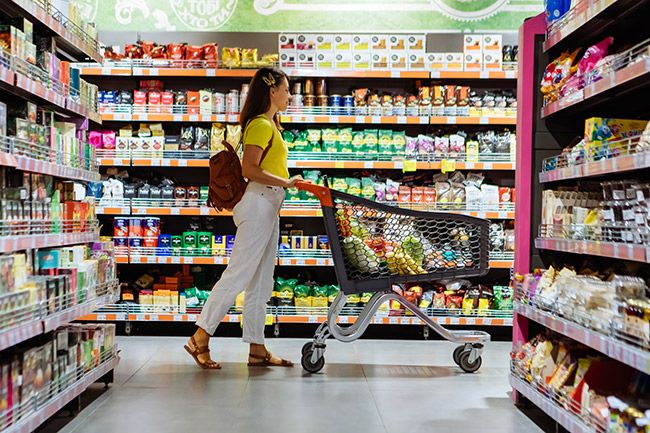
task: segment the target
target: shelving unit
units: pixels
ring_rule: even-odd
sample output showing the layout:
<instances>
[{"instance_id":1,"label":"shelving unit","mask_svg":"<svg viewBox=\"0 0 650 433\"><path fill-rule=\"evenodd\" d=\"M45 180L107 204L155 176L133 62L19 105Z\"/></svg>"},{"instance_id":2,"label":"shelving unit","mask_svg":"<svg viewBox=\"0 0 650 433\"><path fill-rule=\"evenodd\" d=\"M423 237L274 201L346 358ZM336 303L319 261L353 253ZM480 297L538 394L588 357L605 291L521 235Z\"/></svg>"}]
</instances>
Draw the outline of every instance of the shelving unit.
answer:
<instances>
[{"instance_id":1,"label":"shelving unit","mask_svg":"<svg viewBox=\"0 0 650 433\"><path fill-rule=\"evenodd\" d=\"M280 116L283 124L298 128L321 125L356 125L369 127L383 125L390 129L410 128L414 130L427 130L433 127L448 126L461 128L498 130L516 124L515 109L476 109L462 116L439 116L434 113L373 111L365 107L291 107ZM390 155L334 153L289 152L289 169L348 170L398 170L406 172L473 170L495 171L497 179L506 178L515 168L514 153L467 155L463 154L434 157L423 155L407 159ZM210 85L217 88L225 86L238 87L234 82L248 82L256 70L246 69L230 69L206 61L146 60L126 60L97 64L78 64L81 74L104 88L109 83L129 83L144 78L169 79L170 88L190 79L197 79L196 83L186 84L184 88L201 88L199 78L215 78ZM325 77L334 84L338 80L355 80L362 84L365 79L399 80L446 80L475 81L478 88L512 87L518 73L511 64L503 71L356 71L297 68L284 70L292 78ZM99 107L105 130L110 123L116 129L126 122L165 122L177 129L179 123L197 124L211 122L238 123L238 113L191 112L186 105L163 106L106 104ZM154 168L174 173L186 168L209 168L210 151L160 151L156 153L125 149L115 150L99 149L96 156L99 167L125 167ZM100 200L97 212L102 218L118 216L159 216L165 218L230 216L231 212L218 212L194 201L126 199L122 200ZM227 265L228 255L201 256L158 255L152 250L137 248L121 248L116 260L125 270L127 265ZM428 205L421 203L399 203L400 207L421 210L458 213L497 220L514 220L514 206L467 206L461 203L451 207ZM333 266L329 253L305 251L299 255L283 253L276 263L281 266L315 269ZM318 203L286 200L280 214L282 218L301 218L301 224L312 226L320 223L311 219L323 217ZM447 325L510 326L512 322L510 313L504 318L449 319ZM494 256L490 264L495 271L511 269L513 264L512 254ZM159 320L181 321L174 315L166 316L156 313ZM294 323L309 323L310 317ZM114 317L124 318L125 311ZM191 177L198 179L198 171Z\"/></svg>"},{"instance_id":2,"label":"shelving unit","mask_svg":"<svg viewBox=\"0 0 650 433\"><path fill-rule=\"evenodd\" d=\"M638 147L640 136L595 144L589 143L586 151L577 157L563 150L575 136L582 134L585 119L596 116L635 119L648 119L647 106L625 98L648 91L650 63L639 54L648 49L649 39L638 43L629 39L624 27L630 25L629 17L650 11L650 2L617 0L595 1L584 0L575 4L571 12L547 28L544 15L526 21L520 30L520 56L518 90L517 166L516 181L517 194L515 230L517 254L514 265L515 274L525 275L536 269L545 269L552 264L580 264L585 255L596 260L600 257L630 263L629 272L650 261L650 252L646 244L626 235L635 232L634 228L604 223L594 226L563 224L542 225L542 194L546 188L557 190L561 186L577 186L578 190L591 180L643 178L650 161L644 148ZM626 334L618 316L603 324L577 307L572 312L533 301L518 286L514 304L513 333L513 348L517 350L535 335L534 330L547 329L575 341L646 374L650 373L650 350L641 338ZM591 46L610 34L625 40L624 46L633 46L620 54L621 63L601 79L579 91L544 106L538 83L545 66L562 52ZM534 382L523 372L515 371L514 362L510 383L515 392L514 399L519 402L521 396L541 409L570 432L605 432L608 428L602 422L581 412L580 407L570 407L573 400L557 395L544 384ZM568 301L560 297L558 304Z\"/></svg>"},{"instance_id":3,"label":"shelving unit","mask_svg":"<svg viewBox=\"0 0 650 433\"><path fill-rule=\"evenodd\" d=\"M63 120L76 125L77 130L88 129L89 122L101 123L96 100L87 100L92 92L81 93L76 86L66 84L66 80L4 50L0 52L0 89L5 105L2 117L22 117L12 113L13 105L32 103L41 109L40 118L34 110L32 119L25 111L23 123L29 124L28 133L20 130L16 121L14 136L0 136L0 164L3 170L3 188L13 188L17 183L9 178L20 179L20 199L3 190L3 216L0 222L0 253L18 269L18 262L5 256L20 253L32 273L32 264L42 249L92 243L99 240L99 225L97 220L83 214L80 200L60 198L58 218L48 218L55 204L36 197L46 194L46 187L37 193L32 185L36 174L51 176L60 181L95 182L101 179L94 154L83 155L86 149L69 143L70 154L60 151L53 122ZM91 270L76 269L80 288L58 286L64 282L71 285L63 274L54 277L38 273L40 280L27 280L33 287L12 285L7 275L3 275L2 311L0 315L0 349L3 353L3 368L15 356L23 357L24 349L40 347L53 331L103 306L117 301L118 281L107 279L103 282L87 280L82 284L81 278L91 277ZM47 392L27 400L24 395L17 401L6 394L0 417L3 432L32 432L83 392L95 381L112 382L112 373L118 362L117 349L105 351L98 365L86 372L83 365L73 371L60 373L60 383L42 383ZM29 0L0 1L0 13L5 24L14 18L24 18L32 23L34 35L52 38L43 40L45 46L52 47L51 56L74 61L100 60L98 40L72 21L48 2ZM63 211L64 201L79 202L79 207L71 206L70 216ZM13 385L23 387L30 380L23 369L21 382ZM8 392L11 377L4 376L3 391ZM20 39L12 35L11 45L15 52ZM50 363L49 379L54 378ZM53 207L46 212L45 203ZM13 388L17 396L23 391ZM33 279L35 275L19 275ZM44 355L39 354L39 365ZM10 207L20 204L20 209Z\"/></svg>"}]
</instances>

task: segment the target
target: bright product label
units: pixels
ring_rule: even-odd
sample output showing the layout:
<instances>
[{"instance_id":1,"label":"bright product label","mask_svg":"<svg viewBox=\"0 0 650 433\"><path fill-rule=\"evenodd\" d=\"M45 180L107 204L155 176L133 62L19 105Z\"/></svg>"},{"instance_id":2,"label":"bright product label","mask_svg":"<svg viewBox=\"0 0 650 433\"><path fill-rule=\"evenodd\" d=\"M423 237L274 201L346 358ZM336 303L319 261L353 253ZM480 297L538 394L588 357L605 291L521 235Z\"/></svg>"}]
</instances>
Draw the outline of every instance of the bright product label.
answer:
<instances>
[{"instance_id":1,"label":"bright product label","mask_svg":"<svg viewBox=\"0 0 650 433\"><path fill-rule=\"evenodd\" d=\"M525 18L536 15L543 11L543 0L309 0L69 0L79 6L85 18L96 23L99 30L112 30L116 28L134 31L216 31L247 32L251 31L286 32L296 31L359 32L367 31L386 32L392 31L411 32L454 30L517 30Z\"/></svg>"}]
</instances>

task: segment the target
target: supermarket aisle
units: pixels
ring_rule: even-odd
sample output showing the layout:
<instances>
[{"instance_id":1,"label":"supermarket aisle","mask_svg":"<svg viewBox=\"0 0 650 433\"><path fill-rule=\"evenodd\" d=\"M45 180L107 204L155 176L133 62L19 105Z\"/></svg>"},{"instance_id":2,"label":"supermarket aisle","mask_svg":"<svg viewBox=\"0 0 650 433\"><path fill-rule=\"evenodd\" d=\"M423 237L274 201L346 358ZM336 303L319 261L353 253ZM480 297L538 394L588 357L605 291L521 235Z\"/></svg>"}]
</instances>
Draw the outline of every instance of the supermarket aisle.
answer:
<instances>
[{"instance_id":1,"label":"supermarket aisle","mask_svg":"<svg viewBox=\"0 0 650 433\"><path fill-rule=\"evenodd\" d=\"M451 343L443 342L365 340L346 345L338 342L329 342L325 374L304 378L302 369L249 370L245 365L246 347L239 339L219 339L213 343L213 349L224 368L219 372L198 370L182 348L183 338L123 337L118 340L123 356L116 375L116 384L87 407L61 431L70 433L139 432L177 433L182 431L257 432L273 433L358 431L363 432L434 432L531 433L542 431L513 406L508 396L507 361L510 343L491 343L484 356L484 365L478 375L467 375L451 365ZM305 340L283 340L270 341L270 346L280 354L296 356Z\"/></svg>"}]
</instances>

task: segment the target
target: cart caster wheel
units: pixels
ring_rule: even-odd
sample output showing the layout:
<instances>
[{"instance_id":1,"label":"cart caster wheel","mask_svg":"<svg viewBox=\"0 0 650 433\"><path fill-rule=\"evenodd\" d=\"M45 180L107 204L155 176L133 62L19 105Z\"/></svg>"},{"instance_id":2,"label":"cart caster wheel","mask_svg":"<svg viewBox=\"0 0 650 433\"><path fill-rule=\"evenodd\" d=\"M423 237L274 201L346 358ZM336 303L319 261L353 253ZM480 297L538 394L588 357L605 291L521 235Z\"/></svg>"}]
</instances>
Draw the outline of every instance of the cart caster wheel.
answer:
<instances>
[{"instance_id":1,"label":"cart caster wheel","mask_svg":"<svg viewBox=\"0 0 650 433\"><path fill-rule=\"evenodd\" d=\"M460 366L460 357L463 352L465 348L465 347L463 344L462 346L458 346L453 352L453 359L456 364L456 365Z\"/></svg>"},{"instance_id":2,"label":"cart caster wheel","mask_svg":"<svg viewBox=\"0 0 650 433\"><path fill-rule=\"evenodd\" d=\"M482 358L480 357L476 358L473 363L469 361L470 351L465 351L460 354L459 360L458 364L462 370L468 373L473 373L477 371L481 367L482 363Z\"/></svg>"},{"instance_id":3,"label":"cart caster wheel","mask_svg":"<svg viewBox=\"0 0 650 433\"><path fill-rule=\"evenodd\" d=\"M302 357L301 362L303 369L308 372L313 374L319 372L324 367L325 361L324 356L320 358L314 363L312 363L311 359L313 352L311 349L305 352Z\"/></svg>"},{"instance_id":4,"label":"cart caster wheel","mask_svg":"<svg viewBox=\"0 0 650 433\"><path fill-rule=\"evenodd\" d=\"M313 348L313 342L307 342L309 343L305 343L302 348L301 353L303 355L308 351L312 350Z\"/></svg>"}]
</instances>

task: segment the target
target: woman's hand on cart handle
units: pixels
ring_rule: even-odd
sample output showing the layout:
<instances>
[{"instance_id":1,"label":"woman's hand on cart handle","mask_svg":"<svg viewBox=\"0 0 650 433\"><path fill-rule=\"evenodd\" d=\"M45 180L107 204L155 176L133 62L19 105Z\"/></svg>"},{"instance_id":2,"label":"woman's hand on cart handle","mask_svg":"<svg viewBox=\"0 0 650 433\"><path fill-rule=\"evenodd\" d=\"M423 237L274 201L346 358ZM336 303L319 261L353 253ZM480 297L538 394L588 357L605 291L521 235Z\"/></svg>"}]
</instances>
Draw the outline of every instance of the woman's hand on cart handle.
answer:
<instances>
[{"instance_id":1,"label":"woman's hand on cart handle","mask_svg":"<svg viewBox=\"0 0 650 433\"><path fill-rule=\"evenodd\" d=\"M298 175L290 178L286 181L285 188L291 188L295 187L297 183L302 182L302 183L306 183L308 182L304 181L302 176Z\"/></svg>"}]
</instances>

